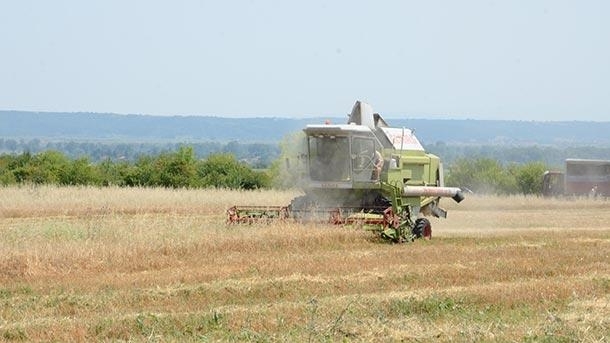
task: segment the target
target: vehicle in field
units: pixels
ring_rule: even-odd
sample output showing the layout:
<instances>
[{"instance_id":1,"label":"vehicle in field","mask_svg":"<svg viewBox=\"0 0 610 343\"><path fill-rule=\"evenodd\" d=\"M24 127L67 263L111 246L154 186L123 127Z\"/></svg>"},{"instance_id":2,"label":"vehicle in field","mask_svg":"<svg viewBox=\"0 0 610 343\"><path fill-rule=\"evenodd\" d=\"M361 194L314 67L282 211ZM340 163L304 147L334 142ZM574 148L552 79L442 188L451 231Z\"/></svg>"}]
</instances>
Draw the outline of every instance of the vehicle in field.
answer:
<instances>
[{"instance_id":1,"label":"vehicle in field","mask_svg":"<svg viewBox=\"0 0 610 343\"><path fill-rule=\"evenodd\" d=\"M543 175L543 187L542 194L545 196L561 196L565 195L574 196L610 196L610 160L574 159L566 159L565 164L565 171L546 171Z\"/></svg>"},{"instance_id":2,"label":"vehicle in field","mask_svg":"<svg viewBox=\"0 0 610 343\"><path fill-rule=\"evenodd\" d=\"M405 128L391 128L378 113L374 113L371 106L357 100L346 124L331 124L307 125L295 146L293 155L286 158L285 167L294 178L295 182L304 191L304 195L293 199L290 205L274 207L248 206L234 206L227 211L229 222L247 223L263 219L276 218L292 218L299 221L326 221L336 224L360 224L378 228L383 237L399 242L431 236L431 223L425 216L446 217L448 213L438 205L442 197L451 197L457 202L463 201L464 197L460 188L444 186L442 164L439 157L426 152L412 130Z\"/></svg>"}]
</instances>

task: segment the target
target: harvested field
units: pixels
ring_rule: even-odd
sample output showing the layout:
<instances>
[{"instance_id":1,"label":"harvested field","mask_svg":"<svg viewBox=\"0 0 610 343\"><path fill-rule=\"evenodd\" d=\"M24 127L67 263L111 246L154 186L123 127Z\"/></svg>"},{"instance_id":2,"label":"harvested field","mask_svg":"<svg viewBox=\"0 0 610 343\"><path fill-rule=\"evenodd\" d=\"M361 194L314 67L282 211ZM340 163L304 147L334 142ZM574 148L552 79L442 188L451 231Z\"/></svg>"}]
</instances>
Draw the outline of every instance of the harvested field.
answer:
<instances>
[{"instance_id":1,"label":"harvested field","mask_svg":"<svg viewBox=\"0 0 610 343\"><path fill-rule=\"evenodd\" d=\"M547 199L532 197L469 197L459 205L445 200L449 219L432 219L433 240L400 245L387 244L366 231L342 227L285 222L227 227L223 211L233 204L282 205L299 193L274 191L241 192L237 191L93 188L20 187L0 189L0 341L468 341L557 341L608 342L610 338L610 201L601 199Z\"/></svg>"}]
</instances>

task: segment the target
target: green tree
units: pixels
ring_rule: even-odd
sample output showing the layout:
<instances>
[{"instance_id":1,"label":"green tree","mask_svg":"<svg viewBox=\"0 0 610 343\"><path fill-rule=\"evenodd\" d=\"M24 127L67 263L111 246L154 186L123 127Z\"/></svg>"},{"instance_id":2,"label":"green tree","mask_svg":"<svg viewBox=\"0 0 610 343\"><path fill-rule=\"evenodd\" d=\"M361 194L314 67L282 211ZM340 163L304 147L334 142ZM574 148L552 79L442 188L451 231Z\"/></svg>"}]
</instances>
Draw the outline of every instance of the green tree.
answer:
<instances>
[{"instance_id":1,"label":"green tree","mask_svg":"<svg viewBox=\"0 0 610 343\"><path fill-rule=\"evenodd\" d=\"M123 181L127 186L136 187L150 187L158 185L158 183L155 179L155 165L154 167L155 160L153 157L145 155L141 155L137 160L134 165L130 167L125 169L123 177Z\"/></svg>"},{"instance_id":2,"label":"green tree","mask_svg":"<svg viewBox=\"0 0 610 343\"><path fill-rule=\"evenodd\" d=\"M131 172L133 172L134 168L131 164L125 161L115 162L109 159L104 159L101 163L97 164L97 172L100 177L100 184L103 186L128 186L127 179Z\"/></svg>"},{"instance_id":3,"label":"green tree","mask_svg":"<svg viewBox=\"0 0 610 343\"><path fill-rule=\"evenodd\" d=\"M48 150L38 154L33 158L32 163L36 172L36 178L35 183L56 184L60 183L63 176L69 168L70 162L68 158L61 152L52 150Z\"/></svg>"},{"instance_id":4,"label":"green tree","mask_svg":"<svg viewBox=\"0 0 610 343\"><path fill-rule=\"evenodd\" d=\"M542 191L542 176L545 171L549 169L544 163L540 162L532 162L516 167L513 172L515 176L517 185L521 193L526 194L534 194L539 195Z\"/></svg>"},{"instance_id":5,"label":"green tree","mask_svg":"<svg viewBox=\"0 0 610 343\"><path fill-rule=\"evenodd\" d=\"M485 158L477 159L458 159L450 168L446 181L447 185L459 187L467 188L476 193L510 194L516 192L516 182L514 177L496 160Z\"/></svg>"},{"instance_id":6,"label":"green tree","mask_svg":"<svg viewBox=\"0 0 610 343\"><path fill-rule=\"evenodd\" d=\"M268 187L270 182L268 177L264 173L256 172L252 170L244 164L240 163L232 154L215 154L209 156L207 160L203 161L198 168L198 174L201 179L201 186L206 187L241 189L254 189Z\"/></svg>"},{"instance_id":7,"label":"green tree","mask_svg":"<svg viewBox=\"0 0 610 343\"><path fill-rule=\"evenodd\" d=\"M70 162L61 152L50 150L34 155L27 152L15 157L11 162L9 167L15 179L19 183L48 184L56 184L60 183L63 176L70 163Z\"/></svg>"},{"instance_id":8,"label":"green tree","mask_svg":"<svg viewBox=\"0 0 610 343\"><path fill-rule=\"evenodd\" d=\"M60 182L64 185L99 185L100 181L100 177L96 171L96 170L87 157L81 157L71 162L68 167L65 173L63 173Z\"/></svg>"},{"instance_id":9,"label":"green tree","mask_svg":"<svg viewBox=\"0 0 610 343\"><path fill-rule=\"evenodd\" d=\"M15 178L18 183L24 183L31 182L31 176L33 172L30 166L31 162L33 158L32 154L28 152L25 152L20 155L16 156L10 163L9 168L12 172Z\"/></svg>"},{"instance_id":10,"label":"green tree","mask_svg":"<svg viewBox=\"0 0 610 343\"><path fill-rule=\"evenodd\" d=\"M7 185L11 185L17 183L17 181L11 167L14 157L10 155L4 154L0 156L0 185L6 186Z\"/></svg>"},{"instance_id":11,"label":"green tree","mask_svg":"<svg viewBox=\"0 0 610 343\"><path fill-rule=\"evenodd\" d=\"M155 164L158 179L158 183L160 186L177 188L186 187L192 187L197 185L196 175L197 175L195 155L192 147L181 146L176 152L163 154L158 157Z\"/></svg>"}]
</instances>

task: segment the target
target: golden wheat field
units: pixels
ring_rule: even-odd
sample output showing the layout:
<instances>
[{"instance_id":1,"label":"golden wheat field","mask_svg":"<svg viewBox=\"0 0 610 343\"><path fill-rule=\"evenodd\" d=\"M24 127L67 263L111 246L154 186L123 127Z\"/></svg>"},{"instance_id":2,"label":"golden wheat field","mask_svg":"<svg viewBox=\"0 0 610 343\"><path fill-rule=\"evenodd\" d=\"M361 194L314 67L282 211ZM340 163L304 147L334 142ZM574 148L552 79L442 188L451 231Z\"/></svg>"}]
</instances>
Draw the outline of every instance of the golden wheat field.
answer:
<instances>
[{"instance_id":1,"label":"golden wheat field","mask_svg":"<svg viewBox=\"0 0 610 343\"><path fill-rule=\"evenodd\" d=\"M224 212L232 204L286 205L298 192L95 188L42 187L0 188L0 341L211 341L310 342L329 341L390 342L401 341L608 342L610 338L610 201L602 199L545 199L533 197L469 197L460 204L443 201L450 214L447 219L432 219L433 239L398 245L385 243L369 231L348 227L283 222L237 226L226 226Z\"/></svg>"}]
</instances>

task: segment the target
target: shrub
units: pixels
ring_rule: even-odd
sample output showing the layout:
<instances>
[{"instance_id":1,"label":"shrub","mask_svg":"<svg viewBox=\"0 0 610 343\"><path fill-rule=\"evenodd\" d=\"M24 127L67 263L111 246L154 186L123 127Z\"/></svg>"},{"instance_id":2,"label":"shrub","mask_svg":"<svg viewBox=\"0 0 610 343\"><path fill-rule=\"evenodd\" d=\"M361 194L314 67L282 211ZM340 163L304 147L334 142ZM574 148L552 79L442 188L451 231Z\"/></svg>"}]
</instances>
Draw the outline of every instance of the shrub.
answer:
<instances>
[{"instance_id":1,"label":"shrub","mask_svg":"<svg viewBox=\"0 0 610 343\"><path fill-rule=\"evenodd\" d=\"M18 184L99 185L103 186L114 185L122 186L187 188L198 187L208 187L242 189L253 189L270 187L270 177L264 172L256 172L230 154L220 154L212 155L206 160L201 161L196 159L192 147L182 146L175 152L166 152L156 156L140 156L134 164L124 161L114 162L108 159L96 165L90 162L87 157L70 160L58 151L47 151L34 155L26 152L20 155L0 155L0 185Z\"/></svg>"},{"instance_id":2,"label":"shrub","mask_svg":"<svg viewBox=\"0 0 610 343\"><path fill-rule=\"evenodd\" d=\"M547 168L542 162L533 162L522 165L512 165L508 167L503 166L499 161L487 158L479 158L477 159L459 159L450 167L446 180L447 185L465 188L467 188L476 193L491 194L539 194L541 190L542 175Z\"/></svg>"}]
</instances>

